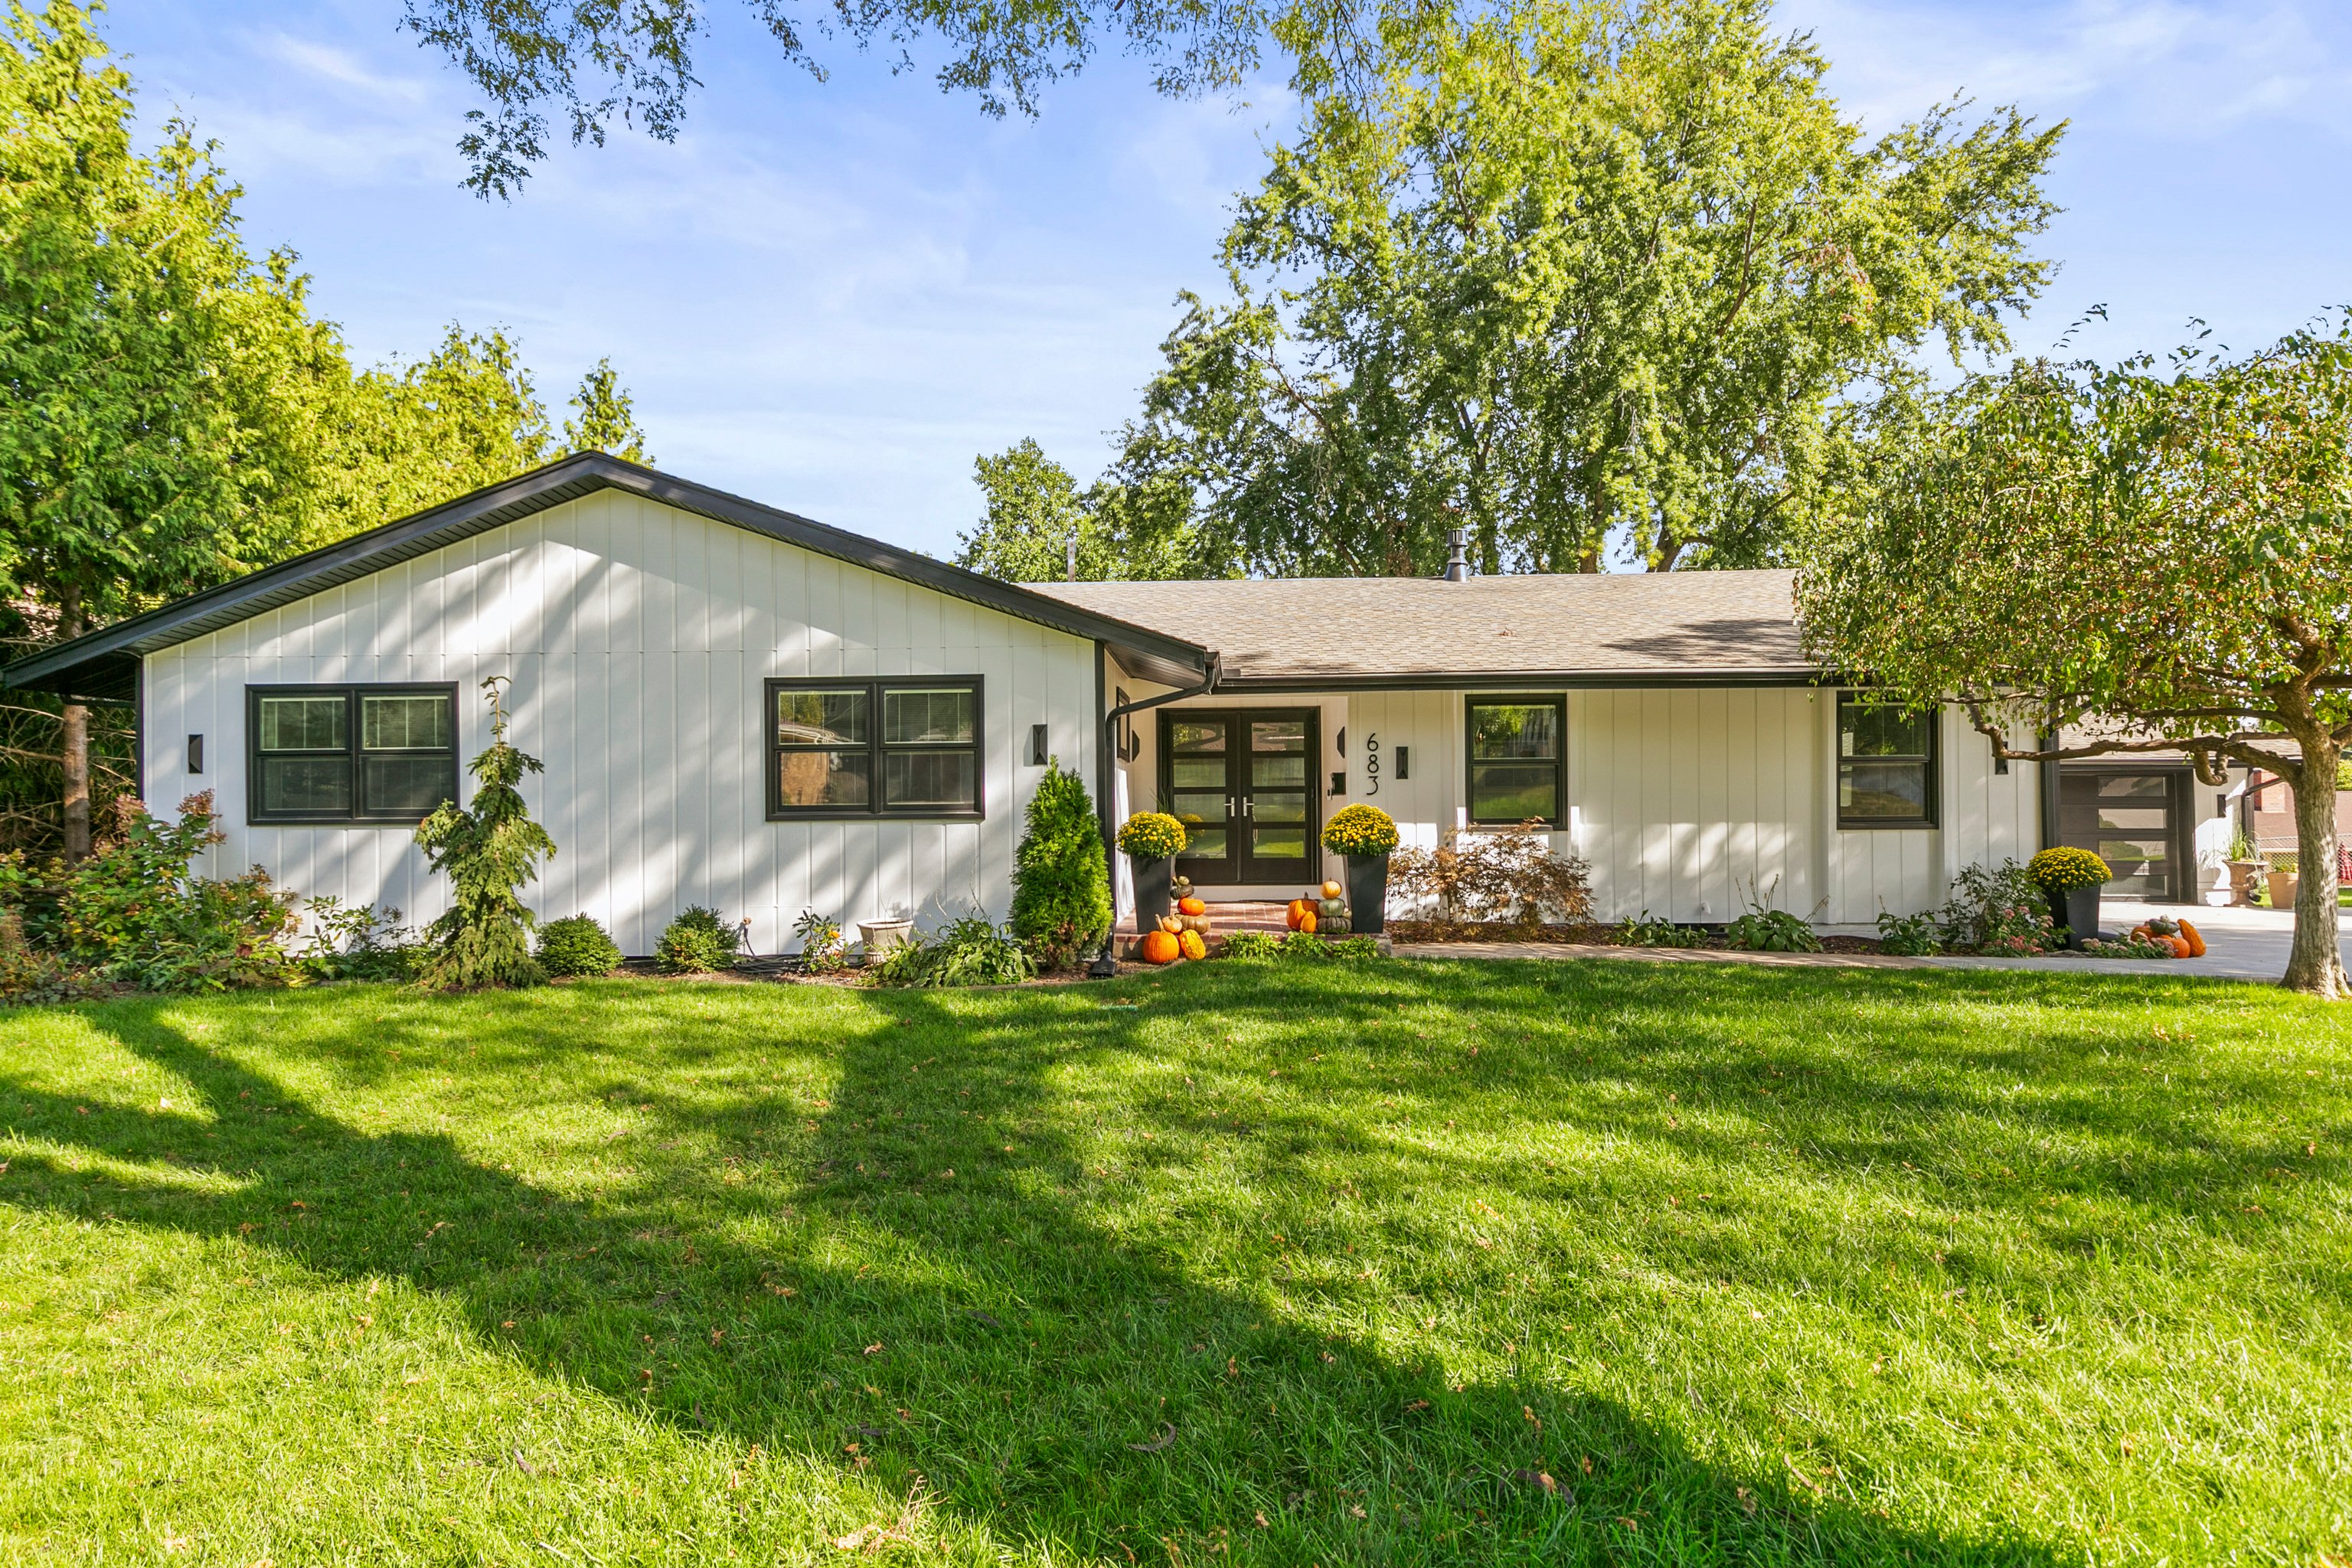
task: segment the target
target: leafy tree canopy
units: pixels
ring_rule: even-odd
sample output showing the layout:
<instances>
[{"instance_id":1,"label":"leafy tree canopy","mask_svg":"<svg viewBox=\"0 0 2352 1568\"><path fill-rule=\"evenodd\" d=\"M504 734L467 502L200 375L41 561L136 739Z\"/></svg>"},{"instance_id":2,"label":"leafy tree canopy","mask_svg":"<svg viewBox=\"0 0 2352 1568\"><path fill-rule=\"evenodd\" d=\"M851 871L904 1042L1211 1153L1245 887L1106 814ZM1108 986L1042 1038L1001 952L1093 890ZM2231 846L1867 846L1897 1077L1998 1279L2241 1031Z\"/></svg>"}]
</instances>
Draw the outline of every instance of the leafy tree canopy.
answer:
<instances>
[{"instance_id":1,"label":"leafy tree canopy","mask_svg":"<svg viewBox=\"0 0 2352 1568\"><path fill-rule=\"evenodd\" d=\"M1592 571L1613 540L1647 568L1770 562L1838 459L1853 407L1916 384L1916 353L1933 340L1954 356L2007 347L2006 321L2041 289L2050 268L2027 249L2053 210L2040 184L2059 136L2005 109L1972 124L1955 102L1873 141L1823 91L1824 60L1805 37L1772 34L1769 0L1516 0L1493 7L1391 20L1361 69L1332 71L1309 90L1302 128L1241 208L1223 245L1228 300L1190 296L1126 444L1122 477L1179 479L1199 490L1205 556L1277 574L1414 574L1441 567L1449 528L1469 528L1484 570Z\"/></svg>"},{"instance_id":2,"label":"leafy tree canopy","mask_svg":"<svg viewBox=\"0 0 2352 1568\"><path fill-rule=\"evenodd\" d=\"M435 353L410 365L356 372L338 329L312 316L298 257L282 250L255 260L238 232L236 187L184 124L169 123L152 153L133 145L131 86L79 5L54 0L37 16L17 5L0 16L0 640L23 652L524 470L571 445L642 450L627 397L605 363L586 377L560 441L509 341L453 327ZM127 728L100 722L94 745L85 706L23 693L0 708L0 839L25 845L60 836L68 854L88 849L95 786L127 775Z\"/></svg>"},{"instance_id":3,"label":"leafy tree canopy","mask_svg":"<svg viewBox=\"0 0 2352 1568\"><path fill-rule=\"evenodd\" d=\"M1152 580L1217 574L1196 571L1193 533L1185 519L1190 499L1181 487L1164 481L1130 485L1101 480L1081 491L1067 469L1047 457L1035 439L1025 439L1000 455L977 458L974 475L985 496L986 510L978 526L960 538L957 563L1010 582L1034 582L1064 578L1069 572L1071 545L1076 544L1076 576L1084 580Z\"/></svg>"},{"instance_id":4,"label":"leafy tree canopy","mask_svg":"<svg viewBox=\"0 0 2352 1568\"><path fill-rule=\"evenodd\" d=\"M466 72L489 105L472 111L457 147L470 166L467 184L483 195L514 195L556 134L599 146L616 120L666 142L677 135L696 78L694 58L711 20L698 0L555 0L520 5L502 0L405 0L404 25ZM937 44L949 54L936 74L942 89L971 91L991 115L1034 111L1042 87L1078 69L1105 44L1150 61L1160 91L1184 93L1237 82L1258 58L1265 16L1253 0L844 0L806 11L780 0L745 0L745 8L773 40L783 58L822 79L827 72L810 35L839 36L859 49L880 46L895 53L897 69L912 68L915 47Z\"/></svg>"},{"instance_id":5,"label":"leafy tree canopy","mask_svg":"<svg viewBox=\"0 0 2352 1568\"><path fill-rule=\"evenodd\" d=\"M2286 983L2327 996L2346 994L2337 944L2334 794L2352 727L2352 317L2342 316L2250 355L2193 345L2161 363L2145 356L2118 365L2030 363L1969 380L1876 433L1861 477L1808 534L1799 612L1816 657L1915 707L1957 698L2003 754L2040 760L2185 749L2212 784L2226 759L2282 774L2295 795L2303 880Z\"/></svg>"}]
</instances>

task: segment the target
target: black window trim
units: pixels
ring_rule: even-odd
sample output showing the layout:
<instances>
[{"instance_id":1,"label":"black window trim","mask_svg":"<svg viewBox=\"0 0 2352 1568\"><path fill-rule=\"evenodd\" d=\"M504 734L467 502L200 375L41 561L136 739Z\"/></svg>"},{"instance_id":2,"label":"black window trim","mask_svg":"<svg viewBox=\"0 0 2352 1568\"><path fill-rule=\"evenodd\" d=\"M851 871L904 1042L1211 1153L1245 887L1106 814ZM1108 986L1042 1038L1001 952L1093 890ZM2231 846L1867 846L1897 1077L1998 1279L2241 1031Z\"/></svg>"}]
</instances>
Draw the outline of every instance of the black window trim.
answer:
<instances>
[{"instance_id":1,"label":"black window trim","mask_svg":"<svg viewBox=\"0 0 2352 1568\"><path fill-rule=\"evenodd\" d=\"M1475 773L1479 760L1475 755L1472 711L1479 706L1550 707L1555 710L1558 753L1551 763L1555 775L1553 809L1542 821L1551 832L1566 828L1568 755L1567 700L1565 692L1530 692L1465 693L1463 710L1464 765L1463 809L1466 822L1473 827L1510 827L1526 819L1481 818L1475 812Z\"/></svg>"},{"instance_id":2,"label":"black window trim","mask_svg":"<svg viewBox=\"0 0 2352 1568\"><path fill-rule=\"evenodd\" d=\"M979 822L985 819L988 780L984 679L980 674L944 674L933 676L916 675L770 678L762 682L762 759L767 821L799 822L827 820L908 822ZM777 693L796 690L841 690L866 689L869 702L868 738L864 746L871 760L869 803L866 806L786 806L782 801L778 756L781 750ZM974 760L975 806L969 811L932 808L887 808L884 803L887 752L923 750L971 750ZM884 693L890 689L968 688L973 696L973 735L969 746L889 747L884 740Z\"/></svg>"},{"instance_id":3,"label":"black window trim","mask_svg":"<svg viewBox=\"0 0 2352 1568\"><path fill-rule=\"evenodd\" d=\"M365 772L362 765L361 699L367 696L436 695L446 697L450 706L452 744L448 747L446 799L458 800L458 758L462 744L457 682L317 682L247 684L245 718L247 826L413 826L427 818L431 809L392 813L362 812ZM264 811L261 803L262 776L259 715L261 700L268 697L316 697L340 693L346 704L346 753L352 768L352 809L339 813Z\"/></svg>"},{"instance_id":4,"label":"black window trim","mask_svg":"<svg viewBox=\"0 0 2352 1568\"><path fill-rule=\"evenodd\" d=\"M1837 827L1842 832L1940 830L1940 780L1942 737L1942 715L1940 708L1927 714L1927 750L1921 761L1925 775L1925 812L1921 816L1902 818L1852 816L1844 805L1843 774L1848 760L1843 749L1845 712L1849 706L1874 706L1870 692L1843 689L1838 692L1833 718L1832 788L1837 803ZM1909 756L1856 760L1910 761Z\"/></svg>"}]
</instances>

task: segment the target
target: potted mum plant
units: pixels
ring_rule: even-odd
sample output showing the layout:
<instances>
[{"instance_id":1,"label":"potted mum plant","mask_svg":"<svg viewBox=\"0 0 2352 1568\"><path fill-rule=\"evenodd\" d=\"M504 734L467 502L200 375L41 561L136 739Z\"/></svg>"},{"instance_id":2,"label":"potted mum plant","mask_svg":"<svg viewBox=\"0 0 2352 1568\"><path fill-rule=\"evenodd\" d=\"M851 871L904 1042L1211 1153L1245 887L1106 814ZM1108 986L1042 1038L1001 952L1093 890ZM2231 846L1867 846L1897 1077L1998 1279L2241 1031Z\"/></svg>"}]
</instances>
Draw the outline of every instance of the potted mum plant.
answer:
<instances>
[{"instance_id":1,"label":"potted mum plant","mask_svg":"<svg viewBox=\"0 0 2352 1568\"><path fill-rule=\"evenodd\" d=\"M2028 875L2048 896L2054 921L2067 929L2066 946L2073 951L2082 951L2086 940L2097 937L2101 890L2113 873L2102 858L2088 849L2063 846L2042 849L2029 860Z\"/></svg>"},{"instance_id":2,"label":"potted mum plant","mask_svg":"<svg viewBox=\"0 0 2352 1568\"><path fill-rule=\"evenodd\" d=\"M1348 898L1353 931L1376 936L1383 931L1390 856L1400 841L1393 820L1381 809L1366 804L1354 804L1335 814L1326 826L1321 838L1325 849L1346 857Z\"/></svg>"},{"instance_id":3,"label":"potted mum plant","mask_svg":"<svg viewBox=\"0 0 2352 1568\"><path fill-rule=\"evenodd\" d=\"M1171 912L1173 858L1182 850L1187 841L1183 826L1174 816L1160 812L1140 812L1130 816L1117 833L1117 847L1130 858L1135 881L1137 930L1144 933L1159 929L1159 921Z\"/></svg>"}]
</instances>

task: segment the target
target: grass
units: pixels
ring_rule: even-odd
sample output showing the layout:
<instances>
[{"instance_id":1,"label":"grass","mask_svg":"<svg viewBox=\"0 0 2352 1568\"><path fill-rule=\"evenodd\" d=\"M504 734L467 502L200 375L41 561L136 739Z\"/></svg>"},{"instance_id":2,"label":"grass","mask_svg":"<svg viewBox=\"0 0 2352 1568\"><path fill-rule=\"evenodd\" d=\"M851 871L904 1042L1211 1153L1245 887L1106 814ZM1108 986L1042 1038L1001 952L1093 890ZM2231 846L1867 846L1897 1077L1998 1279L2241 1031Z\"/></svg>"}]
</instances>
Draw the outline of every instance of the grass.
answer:
<instances>
[{"instance_id":1,"label":"grass","mask_svg":"<svg viewBox=\"0 0 2352 1568\"><path fill-rule=\"evenodd\" d=\"M205 1563L1342 1563L2322 1562L2352 1551L2352 1016L2258 987L2190 979L1462 961L1313 967L1207 963L1119 985L938 994L617 981L454 1001L376 986L24 1011L0 1022L0 1561Z\"/></svg>"}]
</instances>

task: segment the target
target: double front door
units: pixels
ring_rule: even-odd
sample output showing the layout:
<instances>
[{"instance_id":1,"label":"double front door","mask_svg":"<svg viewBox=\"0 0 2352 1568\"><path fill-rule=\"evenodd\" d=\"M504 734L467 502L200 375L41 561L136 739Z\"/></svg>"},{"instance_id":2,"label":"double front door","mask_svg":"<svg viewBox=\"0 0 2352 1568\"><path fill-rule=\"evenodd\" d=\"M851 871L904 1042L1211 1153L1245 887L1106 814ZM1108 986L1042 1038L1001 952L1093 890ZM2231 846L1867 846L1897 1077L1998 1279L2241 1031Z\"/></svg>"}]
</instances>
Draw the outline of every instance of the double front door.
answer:
<instances>
[{"instance_id":1,"label":"double front door","mask_svg":"<svg viewBox=\"0 0 2352 1568\"><path fill-rule=\"evenodd\" d=\"M1304 884L1321 864L1316 846L1319 826L1315 767L1319 759L1317 710L1311 710L1163 711L1160 718L1160 795L1165 808L1184 824L1188 846L1176 863L1176 872L1202 884Z\"/></svg>"}]
</instances>

